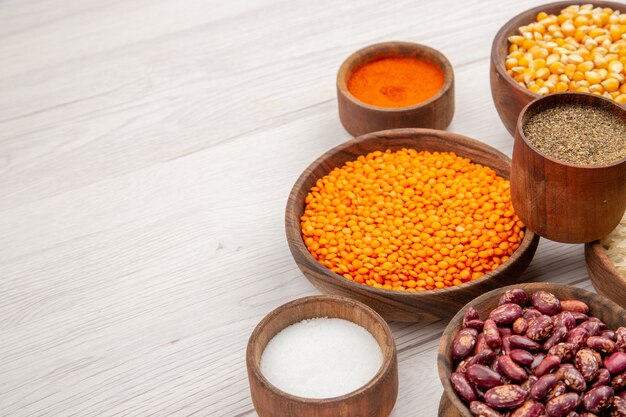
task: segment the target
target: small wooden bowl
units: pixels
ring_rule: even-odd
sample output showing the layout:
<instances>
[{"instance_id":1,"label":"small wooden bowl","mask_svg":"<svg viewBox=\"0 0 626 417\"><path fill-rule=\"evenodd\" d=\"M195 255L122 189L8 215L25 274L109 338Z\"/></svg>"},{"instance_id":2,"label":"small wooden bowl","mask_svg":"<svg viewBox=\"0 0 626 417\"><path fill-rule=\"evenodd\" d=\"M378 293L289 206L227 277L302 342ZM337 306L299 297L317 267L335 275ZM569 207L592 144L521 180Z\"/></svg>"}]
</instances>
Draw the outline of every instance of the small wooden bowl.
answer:
<instances>
[{"instance_id":1,"label":"small wooden bowl","mask_svg":"<svg viewBox=\"0 0 626 417\"><path fill-rule=\"evenodd\" d=\"M511 195L513 205L519 217L528 228L541 236L555 241L567 243L585 243L600 239L614 229L621 219L626 207L626 157L606 165L576 165L557 160L542 153L527 141L522 128L528 119L539 107L560 104L572 104L594 107L604 106L626 122L626 109L611 100L593 94L565 92L553 94L539 98L530 103L523 109L518 121L515 138L511 179Z\"/></svg>"},{"instance_id":2,"label":"small wooden bowl","mask_svg":"<svg viewBox=\"0 0 626 417\"><path fill-rule=\"evenodd\" d=\"M608 257L605 249L599 241L595 241L590 243L585 244L585 257L587 269L591 282L598 293L610 299L622 307L626 308L626 277L622 274Z\"/></svg>"},{"instance_id":3,"label":"small wooden bowl","mask_svg":"<svg viewBox=\"0 0 626 417\"><path fill-rule=\"evenodd\" d=\"M506 262L478 279L453 287L413 293L375 288L350 281L320 264L307 250L302 237L300 220L305 208L305 198L318 179L326 175L333 169L355 159L359 156L378 150L409 148L433 151L452 151L475 162L493 168L502 178L509 178L510 168L510 159L499 151L481 142L450 132L426 129L397 129L368 134L350 140L332 149L313 162L301 175L292 188L287 204L285 220L288 243L292 254L300 269L310 282L323 292L355 298L373 308L386 319L406 322L431 321L452 316L468 301L489 290L517 282L533 257L539 240L538 236L527 230L520 246Z\"/></svg>"},{"instance_id":4,"label":"small wooden bowl","mask_svg":"<svg viewBox=\"0 0 626 417\"><path fill-rule=\"evenodd\" d=\"M510 36L519 34L518 28L534 21L538 13L543 11L549 14L557 14L568 5L592 4L596 7L606 7L626 13L626 4L607 1L563 1L541 5L518 14L503 25L496 35L492 44L490 68L490 78L492 98L501 120L511 135L514 136L518 117L522 109L530 102L540 96L519 85L507 73L505 65L509 45L508 40Z\"/></svg>"},{"instance_id":5,"label":"small wooden bowl","mask_svg":"<svg viewBox=\"0 0 626 417\"><path fill-rule=\"evenodd\" d=\"M344 417L361 416L384 417L389 415L395 404L398 392L397 354L394 338L388 325L375 311L360 303L348 298L333 296L312 296L298 299L283 305L268 314L257 326L251 335L247 346L246 361L252 401L259 417ZM312 399L291 395L275 387L263 375L260 370L260 363L262 354L269 341L279 332L290 325L304 320L319 317L339 318L356 323L370 332L380 345L383 355L383 362L378 372L366 385L350 393L337 397L321 399Z\"/></svg>"},{"instance_id":6,"label":"small wooden bowl","mask_svg":"<svg viewBox=\"0 0 626 417\"><path fill-rule=\"evenodd\" d=\"M529 296L536 291L543 290L550 292L560 299L576 299L587 303L590 308L590 313L602 320L613 330L624 325L624 319L626 315L626 310L609 300L597 294L576 287L553 283L530 283L515 285L494 290L480 296L470 302L452 318L444 331L440 340L438 355L438 370L440 379L444 388L444 392L454 407L465 417L473 417L468 407L465 403L457 394L450 382L453 361L450 352L450 345L458 331L462 329L463 316L470 305L478 310L481 318L486 318L489 312L496 307L500 296L509 289L518 288L524 289Z\"/></svg>"},{"instance_id":7,"label":"small wooden bowl","mask_svg":"<svg viewBox=\"0 0 626 417\"><path fill-rule=\"evenodd\" d=\"M394 41L372 45L356 51L345 60L338 71L337 80L338 110L341 122L346 130L354 136L387 129L416 127L438 129L445 129L450 123L454 114L454 78L453 69L450 63L442 53L432 48L415 43ZM445 79L443 87L436 95L425 101L416 105L398 108L388 108L370 105L363 102L354 97L348 90L347 83L351 75L355 70L368 63L377 60L391 57L410 57L435 63L443 72Z\"/></svg>"}]
</instances>

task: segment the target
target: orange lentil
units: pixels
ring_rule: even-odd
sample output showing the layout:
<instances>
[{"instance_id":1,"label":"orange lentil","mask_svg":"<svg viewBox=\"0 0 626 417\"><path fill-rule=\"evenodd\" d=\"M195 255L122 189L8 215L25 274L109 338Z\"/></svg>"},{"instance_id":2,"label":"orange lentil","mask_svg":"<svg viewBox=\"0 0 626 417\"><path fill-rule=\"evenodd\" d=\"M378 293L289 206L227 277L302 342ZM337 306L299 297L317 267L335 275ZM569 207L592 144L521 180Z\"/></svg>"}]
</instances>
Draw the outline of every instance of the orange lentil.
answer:
<instances>
[{"instance_id":1,"label":"orange lentil","mask_svg":"<svg viewBox=\"0 0 626 417\"><path fill-rule=\"evenodd\" d=\"M513 210L510 200L510 184L490 168L474 163L453 153L420 151L404 149L397 151L377 151L348 162L317 181L305 199L306 207L301 219L301 228L305 245L319 262L349 280L378 288L419 291L448 287L476 279L502 264L519 246L524 236L523 225ZM337 249L338 241L342 246L341 251Z\"/></svg>"}]
</instances>

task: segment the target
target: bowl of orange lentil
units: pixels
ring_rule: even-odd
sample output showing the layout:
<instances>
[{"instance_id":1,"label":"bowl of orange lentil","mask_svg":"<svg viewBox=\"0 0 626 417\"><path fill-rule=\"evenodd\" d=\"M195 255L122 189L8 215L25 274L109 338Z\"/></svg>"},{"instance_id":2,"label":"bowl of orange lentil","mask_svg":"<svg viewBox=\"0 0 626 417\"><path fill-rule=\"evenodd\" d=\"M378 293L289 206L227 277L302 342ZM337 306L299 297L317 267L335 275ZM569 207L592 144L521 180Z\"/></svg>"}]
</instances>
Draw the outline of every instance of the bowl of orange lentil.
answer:
<instances>
[{"instance_id":1,"label":"bowl of orange lentil","mask_svg":"<svg viewBox=\"0 0 626 417\"><path fill-rule=\"evenodd\" d=\"M324 293L352 297L372 307L387 320L410 322L434 320L451 317L468 301L489 290L517 282L531 261L540 238L524 227L511 207L509 178L511 166L510 158L484 143L455 133L428 129L394 129L359 136L328 151L306 168L293 186L287 202L285 222L289 248L298 266L308 280Z\"/></svg>"},{"instance_id":2,"label":"bowl of orange lentil","mask_svg":"<svg viewBox=\"0 0 626 417\"><path fill-rule=\"evenodd\" d=\"M491 51L490 79L492 97L500 118L510 134L514 136L518 117L522 109L530 102L538 97L556 92L574 91L598 94L614 100L621 105L626 105L626 4L607 1L593 1L587 2L564 1L541 5L518 14L503 25L494 38Z\"/></svg>"}]
</instances>

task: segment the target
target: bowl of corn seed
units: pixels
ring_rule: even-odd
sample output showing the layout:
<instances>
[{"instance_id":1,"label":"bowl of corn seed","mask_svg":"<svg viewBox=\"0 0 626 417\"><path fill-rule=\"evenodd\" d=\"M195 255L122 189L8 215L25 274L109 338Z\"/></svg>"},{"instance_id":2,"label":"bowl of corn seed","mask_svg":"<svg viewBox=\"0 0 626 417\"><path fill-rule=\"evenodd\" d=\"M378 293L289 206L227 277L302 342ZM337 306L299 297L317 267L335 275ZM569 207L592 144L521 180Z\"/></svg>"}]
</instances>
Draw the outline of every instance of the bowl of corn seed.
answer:
<instances>
[{"instance_id":1,"label":"bowl of corn seed","mask_svg":"<svg viewBox=\"0 0 626 417\"><path fill-rule=\"evenodd\" d=\"M490 76L492 97L500 118L510 134L514 136L518 116L522 109L531 101L539 97L553 93L570 91L597 94L613 100L622 105L626 105L626 4L607 1L596 1L585 3L566 1L542 5L518 14L503 25L496 35L492 44Z\"/></svg>"},{"instance_id":2,"label":"bowl of corn seed","mask_svg":"<svg viewBox=\"0 0 626 417\"><path fill-rule=\"evenodd\" d=\"M540 237L525 228L512 208L509 179L511 160L499 151L479 141L455 133L428 129L396 129L365 134L341 144L325 153L304 170L292 188L287 204L285 222L289 248L298 266L307 279L324 293L351 297L370 306L386 319L406 322L431 321L452 316L469 300L489 290L517 282L533 257Z\"/></svg>"}]
</instances>

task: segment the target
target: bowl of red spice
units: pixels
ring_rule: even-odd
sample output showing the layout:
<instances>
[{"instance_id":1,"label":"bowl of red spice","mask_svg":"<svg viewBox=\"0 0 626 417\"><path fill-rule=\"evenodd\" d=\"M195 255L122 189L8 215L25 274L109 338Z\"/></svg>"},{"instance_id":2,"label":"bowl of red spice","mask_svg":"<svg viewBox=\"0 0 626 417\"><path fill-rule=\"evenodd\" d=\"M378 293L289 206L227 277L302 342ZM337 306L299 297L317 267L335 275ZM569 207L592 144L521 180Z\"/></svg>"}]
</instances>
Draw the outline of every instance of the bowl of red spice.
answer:
<instances>
[{"instance_id":1,"label":"bowl of red spice","mask_svg":"<svg viewBox=\"0 0 626 417\"><path fill-rule=\"evenodd\" d=\"M510 134L514 136L518 116L526 104L539 97L558 92L586 92L604 96L622 105L626 105L626 41L621 37L626 31L626 4L608 1L562 1L538 6L516 15L503 25L494 38L491 51L490 77L492 97L500 118Z\"/></svg>"},{"instance_id":2,"label":"bowl of red spice","mask_svg":"<svg viewBox=\"0 0 626 417\"><path fill-rule=\"evenodd\" d=\"M472 300L451 319L441 337L438 353L438 372L445 392L440 405L439 415L472 416L624 416L626 408L626 310L603 296L576 287L552 283L530 283L511 286L494 290Z\"/></svg>"},{"instance_id":3,"label":"bowl of red spice","mask_svg":"<svg viewBox=\"0 0 626 417\"><path fill-rule=\"evenodd\" d=\"M339 69L337 77L337 88L339 115L341 122L347 131L356 136L376 131L397 128L421 128L444 129L450 124L454 113L454 76L451 64L441 52L427 46L409 42L392 41L368 46L355 52L346 59Z\"/></svg>"},{"instance_id":4,"label":"bowl of red spice","mask_svg":"<svg viewBox=\"0 0 626 417\"><path fill-rule=\"evenodd\" d=\"M285 221L289 247L298 266L308 280L322 292L351 297L370 306L386 319L406 322L429 321L450 317L469 300L489 290L517 282L534 255L539 238L520 222L511 205L509 177L511 162L506 155L479 141L449 132L427 129L394 129L360 136L337 146L321 156L304 171L294 185L288 199Z\"/></svg>"}]
</instances>

